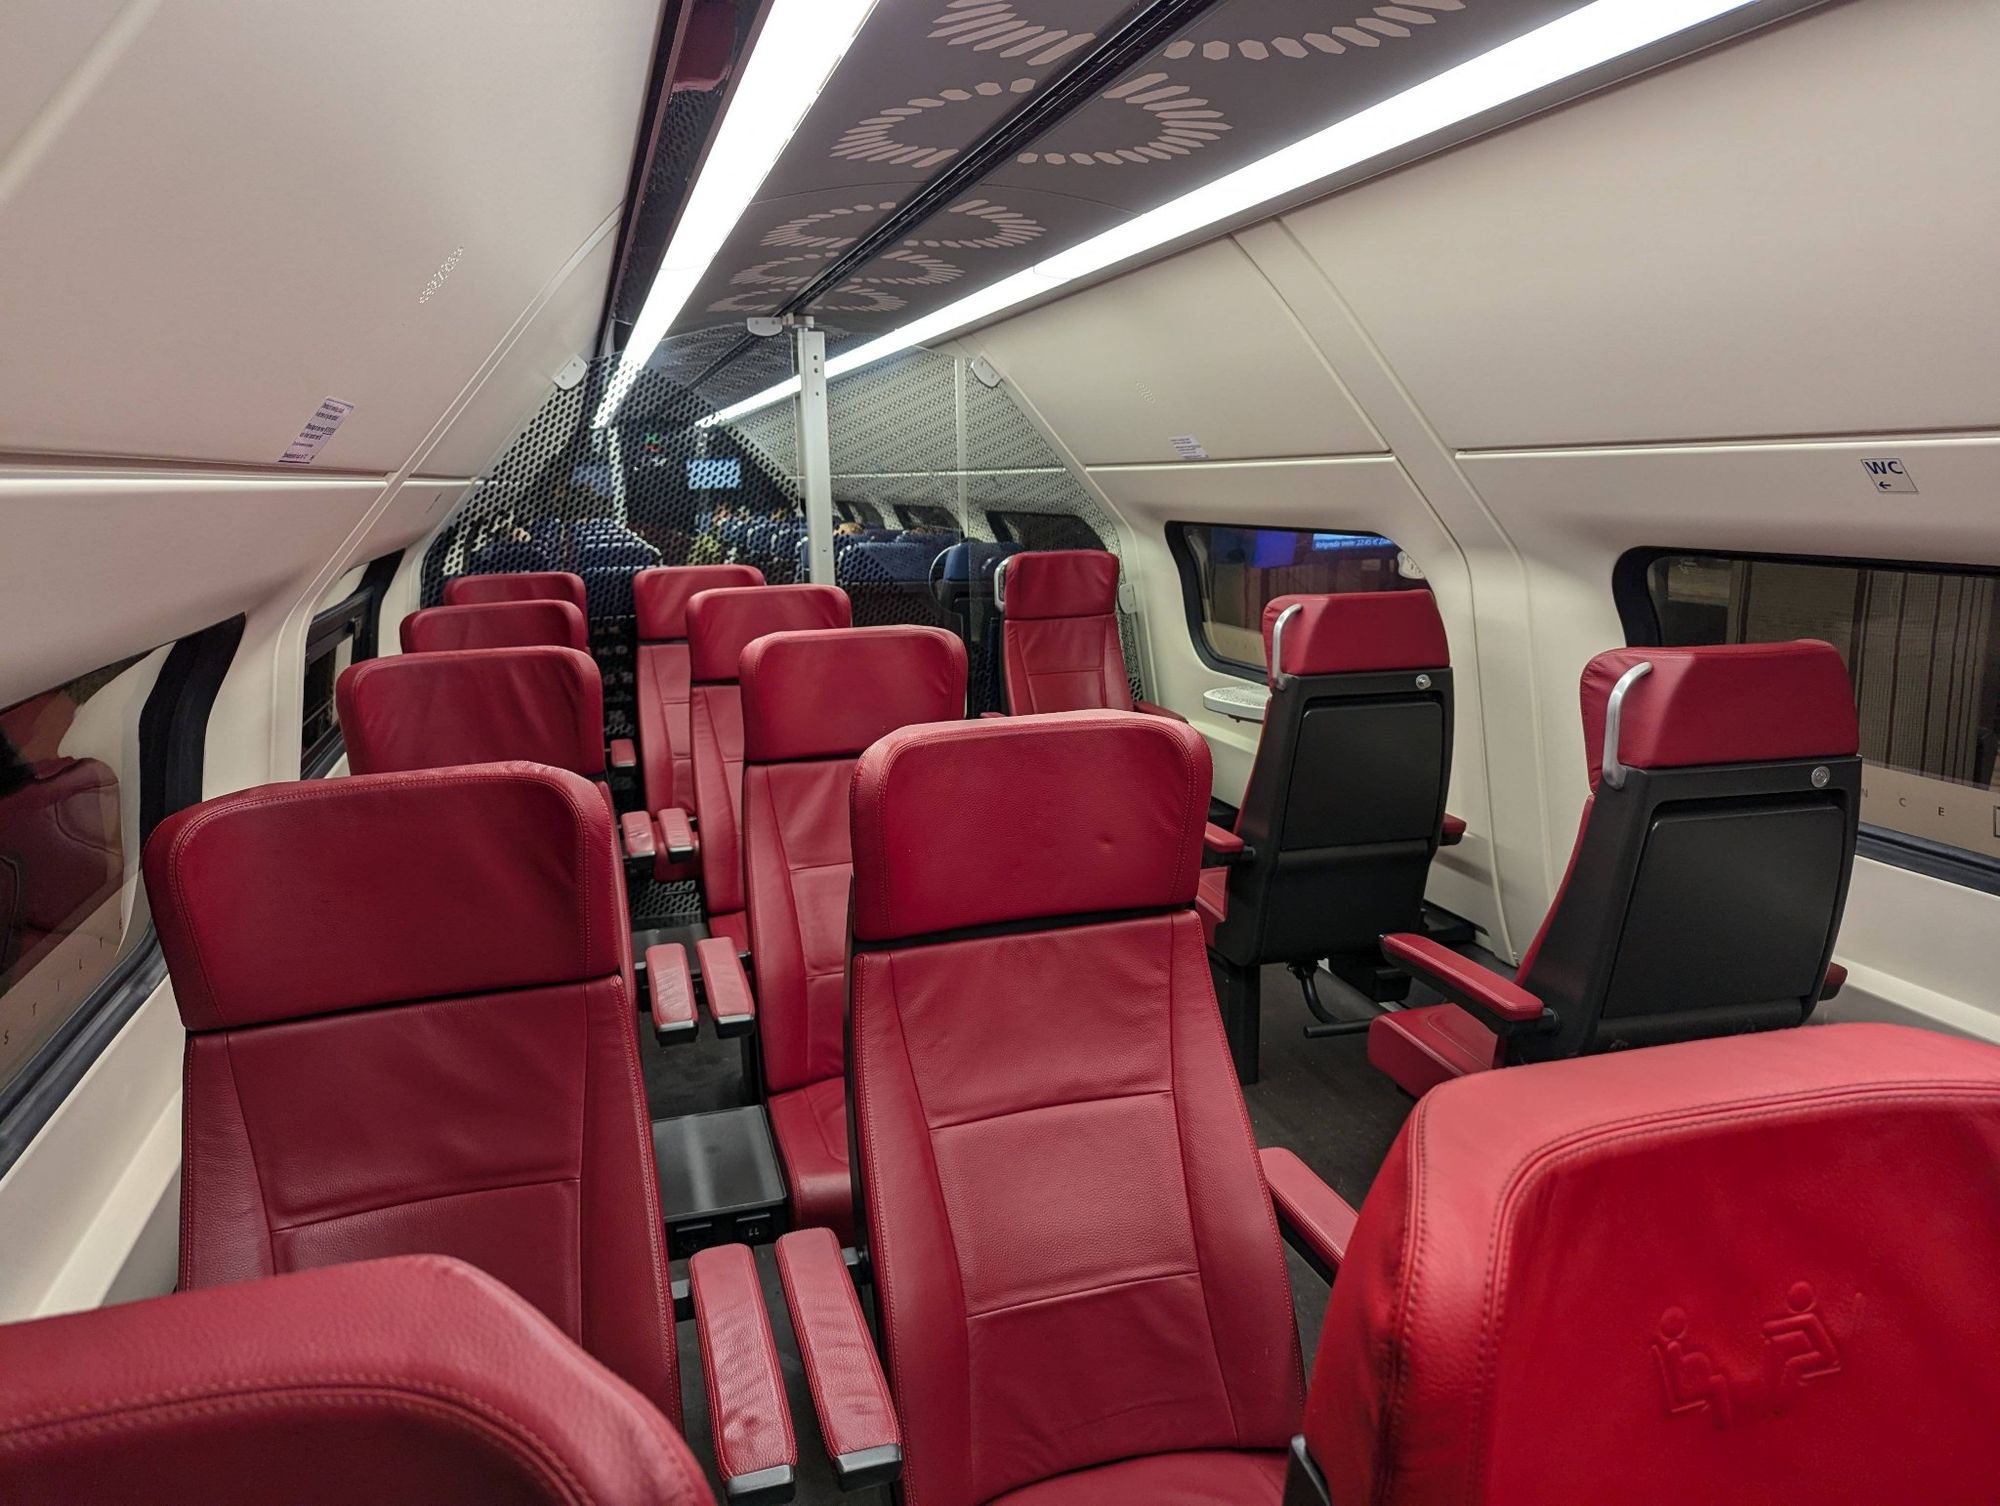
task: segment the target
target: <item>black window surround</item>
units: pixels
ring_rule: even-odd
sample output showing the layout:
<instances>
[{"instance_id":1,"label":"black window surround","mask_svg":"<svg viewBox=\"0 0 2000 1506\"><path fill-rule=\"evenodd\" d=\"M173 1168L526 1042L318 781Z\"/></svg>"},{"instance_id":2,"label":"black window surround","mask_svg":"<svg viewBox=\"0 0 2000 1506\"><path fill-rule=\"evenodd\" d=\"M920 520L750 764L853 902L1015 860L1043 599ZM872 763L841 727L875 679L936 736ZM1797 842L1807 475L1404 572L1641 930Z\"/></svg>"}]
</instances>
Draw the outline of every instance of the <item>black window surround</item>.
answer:
<instances>
[{"instance_id":1,"label":"black window surround","mask_svg":"<svg viewBox=\"0 0 2000 1506\"><path fill-rule=\"evenodd\" d=\"M1644 546L1626 551L1613 567L1613 592L1627 644L1636 647L1663 646L1665 637L1649 583L1651 568L1662 559L1686 556L1739 562L1761 562L1858 570L1886 570L1991 578L2000 577L2000 568L1951 562L1727 550L1709 548ZM2000 863L1961 848L1863 821L1860 826L1856 854L1984 893L2000 895Z\"/></svg>"},{"instance_id":2,"label":"black window surround","mask_svg":"<svg viewBox=\"0 0 2000 1506\"><path fill-rule=\"evenodd\" d=\"M1105 549L1105 542L1082 516L1072 513L1044 513L990 508L985 515L995 538L1000 541L1018 543L1029 549Z\"/></svg>"},{"instance_id":3,"label":"black window surround","mask_svg":"<svg viewBox=\"0 0 2000 1506\"><path fill-rule=\"evenodd\" d=\"M201 800L207 726L211 709L244 632L245 618L239 615L175 642L142 709L139 728L141 845L165 816ZM0 1093L0 1177L9 1170L104 1049L166 978L166 968L156 933L149 918L136 944Z\"/></svg>"},{"instance_id":4,"label":"black window surround","mask_svg":"<svg viewBox=\"0 0 2000 1506\"><path fill-rule=\"evenodd\" d=\"M304 655L307 668L308 698L303 714L309 719L314 715L310 683L314 667L336 652L342 641L352 639L351 664L378 656L381 608L404 552L397 549L370 562L354 592L316 615L309 631ZM346 750L338 722L328 711L325 729L301 747L301 778L323 778L339 761ZM325 689L330 702L332 684Z\"/></svg>"}]
</instances>

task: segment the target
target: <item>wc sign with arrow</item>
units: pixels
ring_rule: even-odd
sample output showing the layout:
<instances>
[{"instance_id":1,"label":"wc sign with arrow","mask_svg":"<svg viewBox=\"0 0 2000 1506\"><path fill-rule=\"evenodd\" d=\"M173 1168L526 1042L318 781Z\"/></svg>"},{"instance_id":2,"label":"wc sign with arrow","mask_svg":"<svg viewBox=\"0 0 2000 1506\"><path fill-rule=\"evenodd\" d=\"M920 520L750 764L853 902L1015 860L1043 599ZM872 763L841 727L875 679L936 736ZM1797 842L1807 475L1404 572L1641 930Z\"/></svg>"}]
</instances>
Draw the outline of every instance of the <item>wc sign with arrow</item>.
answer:
<instances>
[{"instance_id":1,"label":"wc sign with arrow","mask_svg":"<svg viewBox=\"0 0 2000 1506\"><path fill-rule=\"evenodd\" d=\"M1900 459L1886 458L1882 459L1865 459L1861 461L1876 491L1888 493L1905 493L1914 494L1919 490Z\"/></svg>"}]
</instances>

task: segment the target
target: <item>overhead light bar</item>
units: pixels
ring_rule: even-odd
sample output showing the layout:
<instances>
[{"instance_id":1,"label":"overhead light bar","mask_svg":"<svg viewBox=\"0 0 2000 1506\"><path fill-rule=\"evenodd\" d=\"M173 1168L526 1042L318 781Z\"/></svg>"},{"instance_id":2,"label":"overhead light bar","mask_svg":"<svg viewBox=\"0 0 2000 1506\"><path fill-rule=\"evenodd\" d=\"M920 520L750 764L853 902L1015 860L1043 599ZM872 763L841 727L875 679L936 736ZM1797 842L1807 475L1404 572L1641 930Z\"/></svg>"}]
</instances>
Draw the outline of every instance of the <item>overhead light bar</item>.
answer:
<instances>
[{"instance_id":1,"label":"overhead light bar","mask_svg":"<svg viewBox=\"0 0 2000 1506\"><path fill-rule=\"evenodd\" d=\"M726 111L593 422L599 429L608 424L706 273L868 17L876 0L774 0L731 94Z\"/></svg>"},{"instance_id":2,"label":"overhead light bar","mask_svg":"<svg viewBox=\"0 0 2000 1506\"><path fill-rule=\"evenodd\" d=\"M934 340L1184 236L1218 224L1484 113L1759 0L1594 0L1580 8L1347 118L827 362L828 378L840 377L927 341ZM714 413L704 424L732 422L797 393L800 384L793 378Z\"/></svg>"}]
</instances>

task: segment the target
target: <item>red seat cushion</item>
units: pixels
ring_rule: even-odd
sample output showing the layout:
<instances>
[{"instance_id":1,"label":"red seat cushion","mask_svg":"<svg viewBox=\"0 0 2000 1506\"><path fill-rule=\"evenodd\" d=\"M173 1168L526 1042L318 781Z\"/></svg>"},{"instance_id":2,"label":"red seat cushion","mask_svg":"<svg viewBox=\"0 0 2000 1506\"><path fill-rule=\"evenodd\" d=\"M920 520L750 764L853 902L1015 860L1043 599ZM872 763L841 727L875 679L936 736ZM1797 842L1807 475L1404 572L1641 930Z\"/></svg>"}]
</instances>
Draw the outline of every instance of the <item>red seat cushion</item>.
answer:
<instances>
[{"instance_id":1,"label":"red seat cushion","mask_svg":"<svg viewBox=\"0 0 2000 1506\"><path fill-rule=\"evenodd\" d=\"M1227 868L1218 866L1203 869L1200 876L1195 905L1201 918L1206 943L1212 946L1217 925L1226 917L1228 910Z\"/></svg>"},{"instance_id":2,"label":"red seat cushion","mask_svg":"<svg viewBox=\"0 0 2000 1506\"><path fill-rule=\"evenodd\" d=\"M587 622L582 612L568 601L543 599L443 606L423 609L406 615L400 627L400 643L405 654L542 645L562 646L587 651L589 646Z\"/></svg>"},{"instance_id":3,"label":"red seat cushion","mask_svg":"<svg viewBox=\"0 0 2000 1506\"><path fill-rule=\"evenodd\" d=\"M1102 1506L1113 1501L1148 1506L1279 1506L1283 1493L1287 1461L1284 1453L1207 1452L1163 1454L1123 1461L1056 1477L996 1498L992 1506Z\"/></svg>"},{"instance_id":4,"label":"red seat cushion","mask_svg":"<svg viewBox=\"0 0 2000 1506\"><path fill-rule=\"evenodd\" d=\"M1464 1010L1455 1005L1441 1004L1400 1010L1374 1018L1368 1026L1368 1060L1412 1096L1421 1097L1438 1084L1500 1065L1500 1040Z\"/></svg>"},{"instance_id":5,"label":"red seat cushion","mask_svg":"<svg viewBox=\"0 0 2000 1506\"><path fill-rule=\"evenodd\" d=\"M606 753L601 675L588 655L566 647L523 647L404 655L364 661L343 671L336 685L336 704L352 773L371 774L517 760L544 764L594 778L604 773Z\"/></svg>"},{"instance_id":6,"label":"red seat cushion","mask_svg":"<svg viewBox=\"0 0 2000 1506\"><path fill-rule=\"evenodd\" d=\"M679 642L688 637L686 608L693 596L704 590L763 586L765 579L759 568L745 564L715 564L652 567L638 572L631 578L637 634L642 643Z\"/></svg>"},{"instance_id":7,"label":"red seat cushion","mask_svg":"<svg viewBox=\"0 0 2000 1506\"><path fill-rule=\"evenodd\" d=\"M1318 1350L1304 1433L1335 1501L1392 1506L1814 1502L1814 1506L1989 1501L2000 1473L2000 1371L1991 1356L2000 1303L2000 1051L1978 1042L1890 1025L1831 1025L1684 1043L1481 1073L1443 1087L1419 1103L1374 1183L1334 1288Z\"/></svg>"},{"instance_id":8,"label":"red seat cushion","mask_svg":"<svg viewBox=\"0 0 2000 1506\"><path fill-rule=\"evenodd\" d=\"M771 1093L766 1105L790 1189L792 1220L796 1227L823 1226L833 1230L844 1245L855 1240L844 1076L833 1076L792 1091Z\"/></svg>"},{"instance_id":9,"label":"red seat cushion","mask_svg":"<svg viewBox=\"0 0 2000 1506\"><path fill-rule=\"evenodd\" d=\"M1430 591L1422 589L1392 591L1281 595L1266 604L1261 621L1267 664L1271 661L1271 641L1277 620L1295 605L1300 613L1285 625L1280 668L1286 675L1311 676L1381 671L1444 669L1451 665L1444 627Z\"/></svg>"},{"instance_id":10,"label":"red seat cushion","mask_svg":"<svg viewBox=\"0 0 2000 1506\"><path fill-rule=\"evenodd\" d=\"M687 602L702 590L762 586L765 578L754 566L726 564L651 568L637 572L632 582L638 637L636 715L647 808L655 811L670 807L693 809L688 707L691 681L686 619Z\"/></svg>"},{"instance_id":11,"label":"red seat cushion","mask_svg":"<svg viewBox=\"0 0 2000 1506\"><path fill-rule=\"evenodd\" d=\"M588 607L584 582L579 575L561 570L465 575L445 581L443 600L446 605L455 605L549 599L566 601L587 615Z\"/></svg>"},{"instance_id":12,"label":"red seat cushion","mask_svg":"<svg viewBox=\"0 0 2000 1506\"><path fill-rule=\"evenodd\" d=\"M145 880L187 1036L180 1284L192 1288L393 1254L449 1253L494 1274L677 1420L678 1374L651 1139L633 1029L635 1002L620 860L610 810L589 781L537 764L495 764L259 787L199 804L163 820L145 848Z\"/></svg>"}]
</instances>

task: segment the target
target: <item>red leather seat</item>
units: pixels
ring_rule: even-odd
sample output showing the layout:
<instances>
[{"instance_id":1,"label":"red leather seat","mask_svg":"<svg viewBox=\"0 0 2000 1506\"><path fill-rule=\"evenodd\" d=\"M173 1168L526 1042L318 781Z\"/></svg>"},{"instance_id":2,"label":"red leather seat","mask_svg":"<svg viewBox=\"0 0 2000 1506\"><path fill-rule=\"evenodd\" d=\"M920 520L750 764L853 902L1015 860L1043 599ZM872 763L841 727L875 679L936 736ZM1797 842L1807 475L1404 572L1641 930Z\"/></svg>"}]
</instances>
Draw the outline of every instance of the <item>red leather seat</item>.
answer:
<instances>
[{"instance_id":1,"label":"red leather seat","mask_svg":"<svg viewBox=\"0 0 2000 1506\"><path fill-rule=\"evenodd\" d=\"M739 656L744 753L742 828L751 951L756 959L759 1031L772 1126L790 1186L793 1226L830 1226L846 1244L854 1240L845 1094L845 977L851 860L848 803L855 763L866 748L899 726L961 720L966 692L966 654L957 636L933 627L889 626L775 634L756 639Z\"/></svg>"},{"instance_id":2,"label":"red leather seat","mask_svg":"<svg viewBox=\"0 0 2000 1506\"><path fill-rule=\"evenodd\" d=\"M588 609L585 585L580 575L563 570L461 575L445 581L443 603L449 605L553 599L567 601L587 616Z\"/></svg>"},{"instance_id":3,"label":"red leather seat","mask_svg":"<svg viewBox=\"0 0 2000 1506\"><path fill-rule=\"evenodd\" d=\"M639 750L647 810L656 812L669 807L691 809L693 801L688 705L692 686L685 609L692 596L703 590L763 586L762 571L749 565L722 564L649 568L636 573L632 581L638 639L636 700Z\"/></svg>"},{"instance_id":4,"label":"red leather seat","mask_svg":"<svg viewBox=\"0 0 2000 1506\"><path fill-rule=\"evenodd\" d=\"M364 661L343 671L336 683L336 705L352 774L375 774L519 760L567 770L594 781L609 809L615 805L607 783L601 675L592 659L573 648L544 646L403 655Z\"/></svg>"},{"instance_id":5,"label":"red leather seat","mask_svg":"<svg viewBox=\"0 0 2000 1506\"><path fill-rule=\"evenodd\" d=\"M401 623L399 634L403 653L413 653L549 645L589 650L588 627L583 612L567 600L540 599L432 607L408 614Z\"/></svg>"},{"instance_id":6,"label":"red leather seat","mask_svg":"<svg viewBox=\"0 0 2000 1506\"><path fill-rule=\"evenodd\" d=\"M1009 710L1016 715L1087 709L1136 710L1175 717L1176 713L1132 697L1116 615L1119 567L1117 557L1102 549L1024 552L1001 561L996 572L996 599L1003 618L1002 645L1004 683Z\"/></svg>"},{"instance_id":7,"label":"red leather seat","mask_svg":"<svg viewBox=\"0 0 2000 1506\"><path fill-rule=\"evenodd\" d=\"M650 1403L590 1358L502 1284L458 1261L407 1255L0 1327L0 1498L15 1506L142 1501L158 1506L347 1506L360 1501L393 1501L402 1506L712 1506L713 1498L683 1442Z\"/></svg>"},{"instance_id":8,"label":"red leather seat","mask_svg":"<svg viewBox=\"0 0 2000 1506\"><path fill-rule=\"evenodd\" d=\"M1391 934L1382 943L1391 959L1456 1002L1378 1017L1369 1027L1369 1058L1413 1095L1478 1068L1801 1023L1831 987L1830 964L1851 869L1860 794L1857 722L1851 686L1839 654L1825 642L1802 642L1682 648L1630 648L1599 654L1582 673L1581 701L1590 783L1568 872L1512 983L1421 936ZM1618 716L1608 712L1621 681Z\"/></svg>"},{"instance_id":9,"label":"red leather seat","mask_svg":"<svg viewBox=\"0 0 2000 1506\"><path fill-rule=\"evenodd\" d=\"M673 1321L650 1132L633 1031L635 997L618 853L608 807L585 779L536 764L489 765L264 786L200 803L165 819L145 847L146 884L186 1031L181 1284L186 1289L400 1253L454 1254L502 1279L677 1422L680 1415Z\"/></svg>"},{"instance_id":10,"label":"red leather seat","mask_svg":"<svg viewBox=\"0 0 2000 1506\"><path fill-rule=\"evenodd\" d=\"M1182 722L1115 712L903 728L862 755L851 794L855 863L850 982L850 1074L865 1230L902 1436L904 1489L925 1506L1123 1500L1278 1504L1282 1454L1302 1415L1301 1367L1284 1255L1218 1016L1193 901L1211 784L1207 744Z\"/></svg>"},{"instance_id":11,"label":"red leather seat","mask_svg":"<svg viewBox=\"0 0 2000 1506\"><path fill-rule=\"evenodd\" d=\"M1334 1288L1317 1352L1303 1439L1326 1489L1294 1498L1387 1506L1540 1506L1559 1501L1637 1506L1918 1503L1973 1506L1993 1500L2000 1469L2000 1369L1991 1362L2000 1295L2000 1053L1985 1044L1890 1025L1841 1025L1686 1043L1482 1075L1451 1084L1420 1102L1373 1185Z\"/></svg>"},{"instance_id":12,"label":"red leather seat","mask_svg":"<svg viewBox=\"0 0 2000 1506\"><path fill-rule=\"evenodd\" d=\"M60 757L26 764L27 782L0 794L0 991L12 986L79 931L102 931L99 945L107 950L116 947L120 926L106 903L118 893L124 867L118 782L111 768L97 759Z\"/></svg>"},{"instance_id":13,"label":"red leather seat","mask_svg":"<svg viewBox=\"0 0 2000 1506\"><path fill-rule=\"evenodd\" d=\"M728 936L742 946L748 943L739 819L743 760L742 711L737 676L741 652L752 640L774 632L847 627L851 619L848 598L838 587L819 585L782 585L704 590L689 598L686 610L690 674L689 723L694 814L699 828L702 888L708 929L715 935Z\"/></svg>"}]
</instances>

